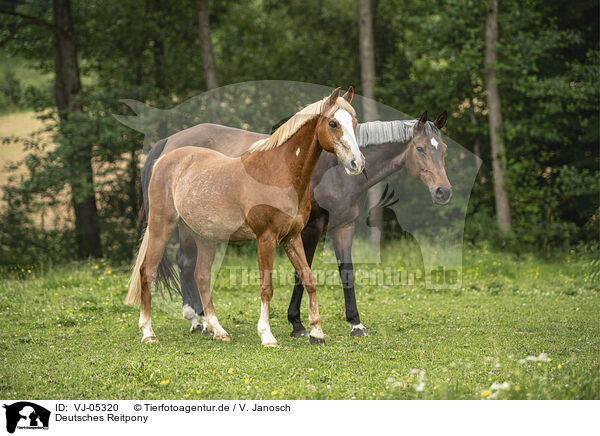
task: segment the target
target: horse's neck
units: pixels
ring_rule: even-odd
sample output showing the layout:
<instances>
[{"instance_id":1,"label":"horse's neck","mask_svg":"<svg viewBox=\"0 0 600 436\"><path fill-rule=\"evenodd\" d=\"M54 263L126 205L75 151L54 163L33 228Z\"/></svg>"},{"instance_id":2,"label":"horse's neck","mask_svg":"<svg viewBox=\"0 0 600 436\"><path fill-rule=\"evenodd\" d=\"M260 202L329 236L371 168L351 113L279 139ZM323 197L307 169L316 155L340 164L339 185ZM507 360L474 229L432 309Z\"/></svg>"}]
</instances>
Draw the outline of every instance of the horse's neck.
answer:
<instances>
[{"instance_id":1,"label":"horse's neck","mask_svg":"<svg viewBox=\"0 0 600 436\"><path fill-rule=\"evenodd\" d=\"M289 173L293 184L297 192L308 192L313 174L315 168L323 150L317 139L316 132L317 119L315 118L301 127L299 131L281 146L283 157L288 164Z\"/></svg>"},{"instance_id":2,"label":"horse's neck","mask_svg":"<svg viewBox=\"0 0 600 436\"><path fill-rule=\"evenodd\" d=\"M361 192L367 190L391 174L401 169L404 165L408 141L404 142L398 142L375 145L368 146L362 149L366 164L366 170L368 178L361 178L359 189Z\"/></svg>"},{"instance_id":3,"label":"horse's neck","mask_svg":"<svg viewBox=\"0 0 600 436\"><path fill-rule=\"evenodd\" d=\"M292 185L301 198L308 191L313 173L322 151L315 134L317 119L315 118L304 125L289 139L283 144L270 150L253 152L245 155L242 158L246 165L247 172L254 168L259 169L264 174L251 174L258 180L275 180L277 184Z\"/></svg>"}]
</instances>

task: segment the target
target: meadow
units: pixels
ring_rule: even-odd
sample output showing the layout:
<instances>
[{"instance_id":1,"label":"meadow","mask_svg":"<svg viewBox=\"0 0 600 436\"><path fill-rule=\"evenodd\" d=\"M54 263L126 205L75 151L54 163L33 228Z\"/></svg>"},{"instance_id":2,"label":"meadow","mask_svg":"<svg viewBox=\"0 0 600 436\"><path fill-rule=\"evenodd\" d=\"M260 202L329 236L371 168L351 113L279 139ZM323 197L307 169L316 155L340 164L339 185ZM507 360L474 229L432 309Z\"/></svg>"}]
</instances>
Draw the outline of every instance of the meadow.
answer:
<instances>
[{"instance_id":1,"label":"meadow","mask_svg":"<svg viewBox=\"0 0 600 436\"><path fill-rule=\"evenodd\" d=\"M4 398L61 399L516 399L600 399L600 306L597 247L583 246L547 261L531 255L518 256L471 247L464 250L464 277L460 289L430 291L421 286L362 286L357 288L359 309L369 337L351 338L344 318L343 297L339 283L328 283L317 288L326 339L325 347L310 346L307 339L290 339L286 311L292 288L276 284L271 310L271 327L280 347L264 350L255 331L260 306L257 285L229 286L226 273L218 276L213 295L220 322L233 338L232 343L217 342L189 332L189 323L181 318L180 302L153 298L153 324L160 344L141 344L137 323L139 310L124 305L129 267L91 261L58 266L25 266L3 271L0 280L0 348L3 358L0 367L0 396ZM225 264L255 268L255 257L240 251L227 256ZM319 253L313 267L335 272L330 250ZM290 270L287 262L279 252L275 269ZM358 269L377 269L381 265L357 265ZM307 324L306 301L303 301L303 319Z\"/></svg>"}]
</instances>

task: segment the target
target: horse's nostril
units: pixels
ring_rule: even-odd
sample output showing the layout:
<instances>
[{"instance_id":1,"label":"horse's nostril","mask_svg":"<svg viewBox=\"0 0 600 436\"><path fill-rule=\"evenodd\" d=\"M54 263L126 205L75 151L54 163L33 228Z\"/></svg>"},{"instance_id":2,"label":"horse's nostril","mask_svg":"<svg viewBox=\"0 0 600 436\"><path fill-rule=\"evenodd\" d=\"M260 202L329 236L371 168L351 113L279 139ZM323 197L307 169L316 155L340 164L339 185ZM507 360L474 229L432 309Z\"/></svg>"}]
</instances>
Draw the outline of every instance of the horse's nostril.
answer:
<instances>
[{"instance_id":1,"label":"horse's nostril","mask_svg":"<svg viewBox=\"0 0 600 436\"><path fill-rule=\"evenodd\" d=\"M353 169L357 169L357 166L356 161L354 158L353 161L352 159L350 163L352 168Z\"/></svg>"},{"instance_id":2,"label":"horse's nostril","mask_svg":"<svg viewBox=\"0 0 600 436\"><path fill-rule=\"evenodd\" d=\"M452 194L452 187L448 188L438 187L435 191L435 199L439 201L448 201Z\"/></svg>"}]
</instances>

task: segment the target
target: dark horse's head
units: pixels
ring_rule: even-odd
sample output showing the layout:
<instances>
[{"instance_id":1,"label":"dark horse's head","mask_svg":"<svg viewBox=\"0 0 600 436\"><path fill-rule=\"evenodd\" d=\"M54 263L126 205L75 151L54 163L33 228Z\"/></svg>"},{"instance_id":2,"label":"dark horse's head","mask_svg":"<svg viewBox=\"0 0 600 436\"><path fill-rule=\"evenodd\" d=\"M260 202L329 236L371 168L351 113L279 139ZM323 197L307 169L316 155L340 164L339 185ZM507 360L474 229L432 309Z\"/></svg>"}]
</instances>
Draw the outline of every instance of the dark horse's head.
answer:
<instances>
[{"instance_id":1,"label":"dark horse's head","mask_svg":"<svg viewBox=\"0 0 600 436\"><path fill-rule=\"evenodd\" d=\"M415 179L420 180L429 190L433 202L437 204L447 204L452 194L452 187L445 172L445 158L447 146L444 142L439 131L446 124L448 112L444 111L433 123L427 121L427 110L414 125L413 134L406 151L404 165L409 175Z\"/></svg>"}]
</instances>

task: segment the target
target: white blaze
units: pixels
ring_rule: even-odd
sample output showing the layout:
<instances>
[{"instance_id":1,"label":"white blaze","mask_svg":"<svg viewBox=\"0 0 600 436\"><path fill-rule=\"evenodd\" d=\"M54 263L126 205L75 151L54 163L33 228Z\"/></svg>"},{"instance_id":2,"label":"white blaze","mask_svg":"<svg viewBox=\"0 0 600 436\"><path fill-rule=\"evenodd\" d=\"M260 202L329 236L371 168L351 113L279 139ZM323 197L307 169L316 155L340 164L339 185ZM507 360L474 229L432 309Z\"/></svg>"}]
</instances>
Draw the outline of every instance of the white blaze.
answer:
<instances>
[{"instance_id":1,"label":"white blaze","mask_svg":"<svg viewBox=\"0 0 600 436\"><path fill-rule=\"evenodd\" d=\"M431 138L431 143L435 148L437 150L439 144L437 140L435 138Z\"/></svg>"},{"instance_id":2,"label":"white blaze","mask_svg":"<svg viewBox=\"0 0 600 436\"><path fill-rule=\"evenodd\" d=\"M359 163L362 162L361 155L358 144L356 139L352 122L352 116L346 111L342 109L338 109L334 114L334 118L339 122L342 127L343 131L342 142L345 142L351 150L355 160Z\"/></svg>"}]
</instances>

